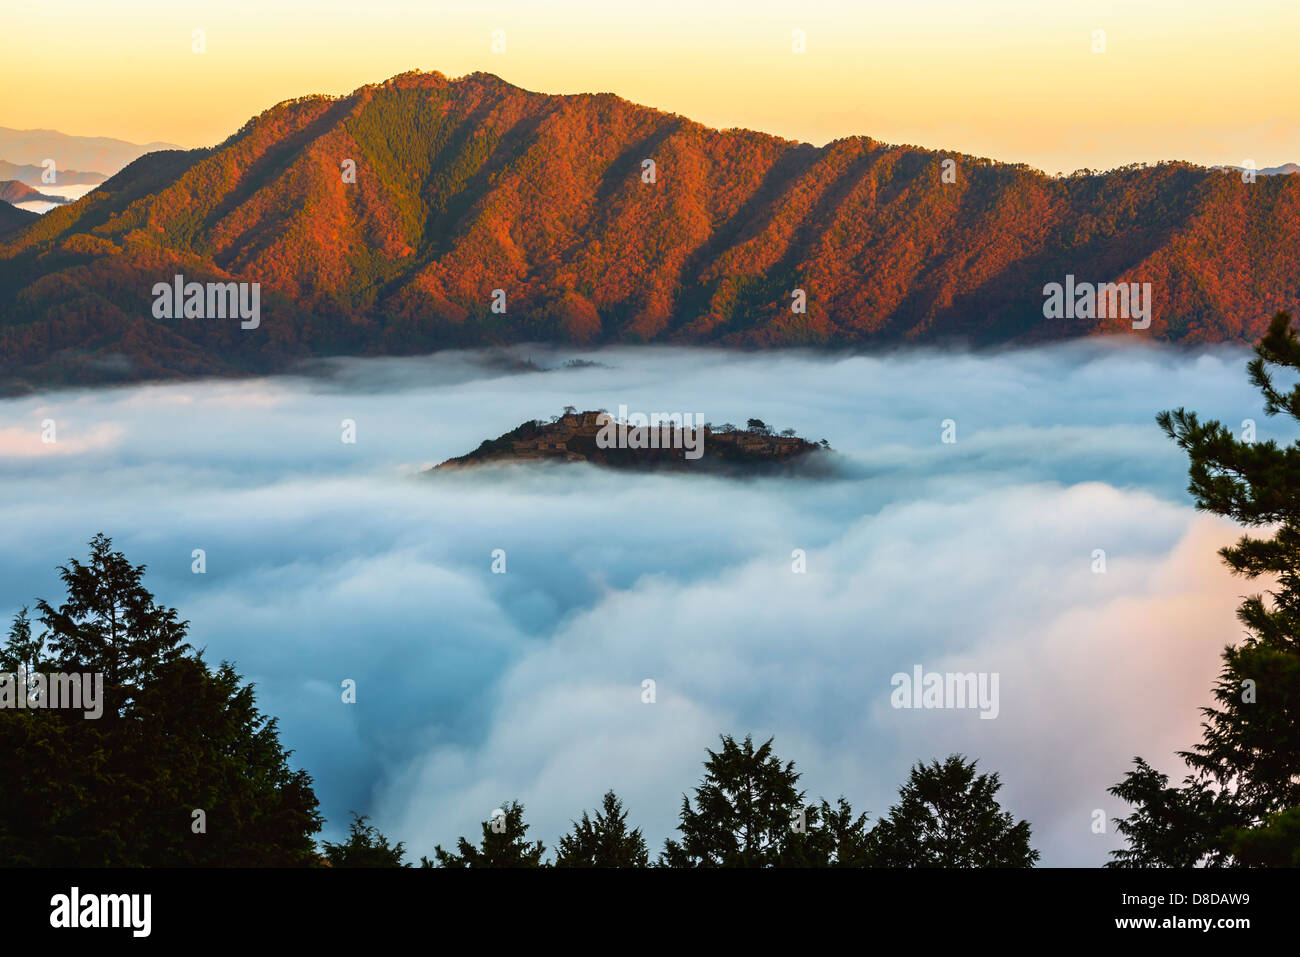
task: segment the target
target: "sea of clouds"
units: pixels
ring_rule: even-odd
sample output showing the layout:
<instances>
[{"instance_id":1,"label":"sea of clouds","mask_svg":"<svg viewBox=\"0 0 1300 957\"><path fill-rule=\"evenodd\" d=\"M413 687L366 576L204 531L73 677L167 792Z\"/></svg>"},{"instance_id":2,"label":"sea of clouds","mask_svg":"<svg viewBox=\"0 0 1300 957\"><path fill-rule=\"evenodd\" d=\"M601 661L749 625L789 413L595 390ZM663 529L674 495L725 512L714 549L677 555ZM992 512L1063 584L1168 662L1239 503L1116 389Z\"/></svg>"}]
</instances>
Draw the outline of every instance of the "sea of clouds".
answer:
<instances>
[{"instance_id":1,"label":"sea of clouds","mask_svg":"<svg viewBox=\"0 0 1300 957\"><path fill-rule=\"evenodd\" d=\"M1138 753L1182 777L1173 752L1194 743L1223 645L1241 634L1233 609L1256 585L1232 578L1214 553L1238 532L1190 506L1184 457L1153 423L1156 411L1185 405L1233 426L1254 418L1261 439L1276 436L1244 374L1246 352L1224 347L1195 352L1094 341L993 353L904 352L864 356L665 349L515 350L549 371L522 372L478 353L324 363L299 376L47 393L0 403L0 614L60 594L55 570L101 530L148 572L149 587L191 622L191 640L256 682L260 706L279 717L283 742L314 776L332 840L344 833L350 808L366 814L416 857L470 834L505 800L520 799L533 836L552 846L571 821L613 787L657 850L720 733L774 737L778 755L796 761L810 798L847 796L856 808L885 813L912 764L960 751L1003 777L1002 804L1030 821L1045 865L1099 865L1118 840L1093 831L1094 811L1120 815L1126 808L1106 792ZM630 474L580 466L513 466L429 475L422 470L534 417L624 404L634 411L698 412L714 424L756 417L835 447L840 467L832 478L731 479L687 474ZM998 672L1001 705L994 721L973 710L894 710L890 677L919 663L929 671ZM207 574L190 572L196 548L206 550ZM491 573L493 550L505 550L507 573ZM341 442L343 419L356 422L356 444ZM941 443L943 420L955 420L957 442ZM343 680L356 681L357 703L342 703ZM792 572L793 550L806 551L806 574ZM642 703L644 679L656 682L657 701ZM1106 573L1094 573L1094 550L1106 551ZM42 442L44 422L54 420L57 441ZM576 355L599 365L564 367Z\"/></svg>"}]
</instances>

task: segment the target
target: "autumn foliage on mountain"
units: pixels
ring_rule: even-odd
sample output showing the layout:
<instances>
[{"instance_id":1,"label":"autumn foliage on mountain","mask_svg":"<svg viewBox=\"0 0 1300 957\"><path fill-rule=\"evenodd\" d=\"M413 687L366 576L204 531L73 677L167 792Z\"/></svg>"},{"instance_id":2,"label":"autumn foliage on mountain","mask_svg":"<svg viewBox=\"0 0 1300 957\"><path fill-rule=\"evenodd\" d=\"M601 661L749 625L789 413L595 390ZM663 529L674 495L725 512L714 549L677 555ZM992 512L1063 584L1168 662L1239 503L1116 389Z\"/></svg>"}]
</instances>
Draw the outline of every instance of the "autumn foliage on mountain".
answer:
<instances>
[{"instance_id":1,"label":"autumn foliage on mountain","mask_svg":"<svg viewBox=\"0 0 1300 957\"><path fill-rule=\"evenodd\" d=\"M297 358L334 354L379 355L527 341L708 343L759 346L961 341L982 344L1113 333L1189 342L1257 339L1269 314L1300 307L1300 176L1261 176L1255 181L1178 162L1053 178L1027 167L849 137L818 148L751 131L719 131L606 94L558 96L530 93L481 72L456 80L416 71L338 98L312 96L277 104L211 150L158 152L138 159L88 196L0 239L0 388L281 369ZM1081 282L1151 282L1154 302L1151 327L1136 333L1125 319L1044 319L1043 286L1071 273ZM247 331L234 319L155 319L151 289L177 274L198 281L261 282L261 325ZM794 289L806 290L806 313L790 310ZM942 182L944 159L956 159L956 183ZM506 313L490 310L496 288L506 291ZM642 180L645 159L655 163L655 183ZM346 160L355 162L355 182L344 182Z\"/></svg>"}]
</instances>

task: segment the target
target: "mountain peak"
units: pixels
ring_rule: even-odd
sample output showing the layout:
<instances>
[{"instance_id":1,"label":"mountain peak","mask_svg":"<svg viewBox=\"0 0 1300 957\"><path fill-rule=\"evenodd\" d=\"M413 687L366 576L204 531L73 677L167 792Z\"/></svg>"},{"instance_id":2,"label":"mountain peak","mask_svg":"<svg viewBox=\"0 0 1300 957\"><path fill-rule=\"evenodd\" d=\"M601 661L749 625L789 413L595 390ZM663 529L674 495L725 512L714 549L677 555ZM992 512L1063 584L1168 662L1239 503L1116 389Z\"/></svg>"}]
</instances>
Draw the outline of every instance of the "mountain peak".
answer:
<instances>
[{"instance_id":1,"label":"mountain peak","mask_svg":"<svg viewBox=\"0 0 1300 957\"><path fill-rule=\"evenodd\" d=\"M426 87L447 87L452 81L442 73L438 71L424 71L417 69L412 69L395 75L384 81L364 88L392 88L396 89Z\"/></svg>"},{"instance_id":2,"label":"mountain peak","mask_svg":"<svg viewBox=\"0 0 1300 957\"><path fill-rule=\"evenodd\" d=\"M404 353L529 341L711 343L740 346L846 345L916 342L1027 342L1105 333L1190 342L1254 339L1273 312L1300 306L1300 176L1261 176L1253 184L1183 162L1056 178L1024 166L852 137L815 147L748 130L717 130L606 94L554 96L529 92L485 72L450 80L439 72L410 71L343 97L303 97L267 110L213 150L151 154L74 204L57 209L0 242L0 374L40 381L79 381L104 365L84 359L100 349L130 351L134 377L275 370L305 354ZM179 274L194 280L260 283L264 319L257 333L235 333L221 320L154 320L148 289ZM1123 315L1044 318L1045 289L1070 284L1149 284L1153 315L1140 334Z\"/></svg>"}]
</instances>

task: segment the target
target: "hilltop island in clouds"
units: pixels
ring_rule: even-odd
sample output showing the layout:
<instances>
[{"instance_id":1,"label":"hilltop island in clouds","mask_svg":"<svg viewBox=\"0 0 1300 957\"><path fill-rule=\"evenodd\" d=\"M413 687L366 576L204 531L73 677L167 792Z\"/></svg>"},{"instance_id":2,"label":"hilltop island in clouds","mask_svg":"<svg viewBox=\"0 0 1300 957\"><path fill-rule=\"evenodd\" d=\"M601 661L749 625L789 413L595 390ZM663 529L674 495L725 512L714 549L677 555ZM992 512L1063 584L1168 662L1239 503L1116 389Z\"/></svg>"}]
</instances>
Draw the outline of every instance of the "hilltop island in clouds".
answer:
<instances>
[{"instance_id":1,"label":"hilltop island in clouds","mask_svg":"<svg viewBox=\"0 0 1300 957\"><path fill-rule=\"evenodd\" d=\"M279 103L212 149L158 151L142 156L87 196L0 241L0 389L10 394L40 386L275 371L314 356L418 354L441 348L547 341L599 344L648 342L756 347L956 342L984 345L1116 333L1189 343L1250 341L1275 310L1300 305L1300 177L1247 176L1176 162L1053 178L1028 167L850 137L819 148L741 129L720 131L607 94L561 96L530 93L483 72L452 81L438 73L410 72L341 97L309 96ZM226 318L154 318L150 289L179 277L199 284L258 283L264 321L251 333ZM1043 289L1069 275L1084 283L1149 283L1150 323L1138 334L1122 314L1044 318Z\"/></svg>"},{"instance_id":2,"label":"hilltop island in clouds","mask_svg":"<svg viewBox=\"0 0 1300 957\"><path fill-rule=\"evenodd\" d=\"M739 429L729 423L716 427L689 414L670 417L620 411L619 418L598 409L579 413L571 407L548 422L531 420L496 438L484 440L474 451L444 461L434 471L472 467L477 465L528 462L590 463L610 468L648 470L687 469L697 462L696 470L734 474L791 474L786 465L806 466L809 459L829 445L824 439L822 445L797 437L791 429L778 434L760 419L749 419L747 428Z\"/></svg>"}]
</instances>

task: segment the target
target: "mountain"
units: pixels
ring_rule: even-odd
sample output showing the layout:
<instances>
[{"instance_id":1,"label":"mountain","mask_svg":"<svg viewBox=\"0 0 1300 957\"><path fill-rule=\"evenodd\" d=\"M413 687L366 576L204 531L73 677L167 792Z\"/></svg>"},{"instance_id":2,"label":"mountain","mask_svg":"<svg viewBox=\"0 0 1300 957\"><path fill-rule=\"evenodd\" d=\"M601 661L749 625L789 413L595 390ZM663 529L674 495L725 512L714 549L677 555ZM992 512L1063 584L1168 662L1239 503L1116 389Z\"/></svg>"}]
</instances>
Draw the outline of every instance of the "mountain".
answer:
<instances>
[{"instance_id":1,"label":"mountain","mask_svg":"<svg viewBox=\"0 0 1300 957\"><path fill-rule=\"evenodd\" d=\"M40 219L40 214L20 209L7 202L0 201L0 239Z\"/></svg>"},{"instance_id":2,"label":"mountain","mask_svg":"<svg viewBox=\"0 0 1300 957\"><path fill-rule=\"evenodd\" d=\"M296 358L332 354L380 355L525 341L711 343L734 346L875 345L915 342L1028 343L1104 332L1189 343L1256 338L1272 312L1300 304L1300 176L1270 176L1246 185L1239 176L1178 162L1054 178L1025 166L850 137L819 148L745 130L716 130L606 94L555 96L527 92L484 73L451 81L437 73L412 73L338 97L311 96L284 102L260 114L213 150L154 152L139 158L88 195L0 244L0 387L13 391L29 386L282 369ZM259 282L260 320L249 328L234 319L155 319L153 288L181 274L186 282ZM1045 286L1076 281L1151 283L1151 326L1136 332L1128 318L1044 319ZM795 289L806 291L806 312L791 311ZM942 182L946 159L955 162L956 182Z\"/></svg>"},{"instance_id":3,"label":"mountain","mask_svg":"<svg viewBox=\"0 0 1300 957\"><path fill-rule=\"evenodd\" d=\"M12 180L0 180L0 200L13 204L25 202L47 202L61 204L69 201L62 197L43 194L37 190L20 182Z\"/></svg>"},{"instance_id":4,"label":"mountain","mask_svg":"<svg viewBox=\"0 0 1300 957\"><path fill-rule=\"evenodd\" d=\"M45 183L43 176L45 168L39 165L16 164L5 160L0 160L0 179L16 181L35 188L52 185L66 186L79 185L96 185L106 181L109 177L103 173L61 169L55 166L55 184Z\"/></svg>"},{"instance_id":5,"label":"mountain","mask_svg":"<svg viewBox=\"0 0 1300 957\"><path fill-rule=\"evenodd\" d=\"M69 135L53 130L20 130L0 127L0 157L13 164L42 166L46 159L53 159L58 169L93 170L108 174L113 174L141 156L154 151L179 148L174 144L158 142L141 145L114 138Z\"/></svg>"},{"instance_id":6,"label":"mountain","mask_svg":"<svg viewBox=\"0 0 1300 957\"><path fill-rule=\"evenodd\" d=\"M1293 163L1287 163L1279 166L1253 170L1258 175L1268 176L1281 175L1293 175L1300 172L1300 165ZM1247 168L1239 166L1219 166L1212 169L1223 171L1228 171L1236 173L1248 172Z\"/></svg>"},{"instance_id":7,"label":"mountain","mask_svg":"<svg viewBox=\"0 0 1300 957\"><path fill-rule=\"evenodd\" d=\"M776 466L798 466L796 473L782 468L781 474L819 475L829 473L827 461L812 454L823 452L823 447L794 435L792 430L777 435L758 419L747 429L701 423L649 426L648 419L623 423L600 411L567 411L548 422L533 419L493 440L484 440L475 451L447 460L429 471L456 470L479 465L548 462L568 464L582 462L613 469L724 472L735 474L773 474Z\"/></svg>"}]
</instances>

